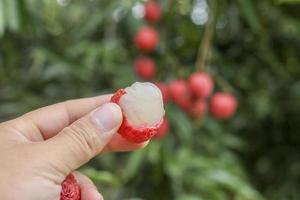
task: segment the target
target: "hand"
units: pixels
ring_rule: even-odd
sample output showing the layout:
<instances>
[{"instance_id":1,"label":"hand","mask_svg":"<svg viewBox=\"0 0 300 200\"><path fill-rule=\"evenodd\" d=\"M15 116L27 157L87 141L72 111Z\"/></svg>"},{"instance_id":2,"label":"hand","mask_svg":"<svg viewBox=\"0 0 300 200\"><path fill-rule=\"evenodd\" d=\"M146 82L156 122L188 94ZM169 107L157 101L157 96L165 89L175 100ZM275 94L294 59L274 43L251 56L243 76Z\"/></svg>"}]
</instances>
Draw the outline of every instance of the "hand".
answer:
<instances>
[{"instance_id":1,"label":"hand","mask_svg":"<svg viewBox=\"0 0 300 200\"><path fill-rule=\"evenodd\" d=\"M118 134L115 134L122 122L122 114L118 105L109 102L110 95L96 97L76 100L72 100L45 107L29 113L10 121L0 124L0 200L60 200L61 184L66 176L87 162L93 157L103 152L116 151L128 151L143 147L147 143L139 144L133 144L128 142ZM101 200L103 198L89 178L78 172L72 173L76 178L81 188L81 200Z\"/></svg>"}]
</instances>

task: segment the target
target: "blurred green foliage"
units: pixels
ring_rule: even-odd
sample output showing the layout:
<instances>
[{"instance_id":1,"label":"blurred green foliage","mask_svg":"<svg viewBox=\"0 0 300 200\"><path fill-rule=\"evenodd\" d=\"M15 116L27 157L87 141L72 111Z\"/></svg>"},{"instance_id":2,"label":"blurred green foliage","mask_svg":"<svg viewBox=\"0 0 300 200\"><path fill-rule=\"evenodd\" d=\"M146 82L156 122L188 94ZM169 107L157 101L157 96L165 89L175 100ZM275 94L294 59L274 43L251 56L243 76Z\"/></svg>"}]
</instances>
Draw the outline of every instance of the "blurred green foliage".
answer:
<instances>
[{"instance_id":1,"label":"blurred green foliage","mask_svg":"<svg viewBox=\"0 0 300 200\"><path fill-rule=\"evenodd\" d=\"M81 169L95 181L107 199L132 199L221 200L261 200L265 199L278 200L300 199L300 135L300 5L294 4L296 0L261 1L243 0L236 1L218 0L218 18L208 71L227 80L232 87L239 100L239 111L233 119L226 121L217 121L208 115L201 123L193 121L172 104L167 106L167 115L172 125L170 133L163 141L153 141L147 148L131 153L118 153L104 155L95 159ZM119 1L81 0L0 0L0 116L1 122L38 107L72 98L91 96L114 91L118 88L126 86L138 80L132 69L132 61L138 54L133 44L133 37L138 27L145 25L145 21L133 17L132 8L139 1L127 0ZM177 77L185 78L194 71L197 51L205 26L196 26L189 17L195 1L160 1L164 13L162 21L157 25L161 40L158 50L150 56L156 59L158 66L158 80L167 82ZM222 90L222 86L218 85L215 90Z\"/></svg>"}]
</instances>

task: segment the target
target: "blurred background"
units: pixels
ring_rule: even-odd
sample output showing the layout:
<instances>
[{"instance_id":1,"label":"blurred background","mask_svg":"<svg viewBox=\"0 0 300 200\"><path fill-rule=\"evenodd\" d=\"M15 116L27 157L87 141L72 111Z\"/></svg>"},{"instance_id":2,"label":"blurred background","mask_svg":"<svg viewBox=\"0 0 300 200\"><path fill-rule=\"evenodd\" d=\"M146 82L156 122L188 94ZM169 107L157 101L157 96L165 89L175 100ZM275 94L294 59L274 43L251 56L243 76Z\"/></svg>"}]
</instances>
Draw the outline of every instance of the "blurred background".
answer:
<instances>
[{"instance_id":1,"label":"blurred background","mask_svg":"<svg viewBox=\"0 0 300 200\"><path fill-rule=\"evenodd\" d=\"M152 2L133 0L25 0L0 0L0 120L4 121L15 117L36 108L73 98L87 97L112 92L119 88L125 87L136 81L155 81L162 89L165 96L168 123L159 135L144 149L129 153L117 153L100 156L94 159L80 170L92 178L108 200L150 200L154 199L163 200L289 200L300 199L300 50L300 3L295 0L237 0L159 0ZM198 70L204 77L196 76L194 86L191 77ZM198 95L194 91L201 88L208 92ZM180 96L184 96L186 104L181 102Z\"/></svg>"}]
</instances>

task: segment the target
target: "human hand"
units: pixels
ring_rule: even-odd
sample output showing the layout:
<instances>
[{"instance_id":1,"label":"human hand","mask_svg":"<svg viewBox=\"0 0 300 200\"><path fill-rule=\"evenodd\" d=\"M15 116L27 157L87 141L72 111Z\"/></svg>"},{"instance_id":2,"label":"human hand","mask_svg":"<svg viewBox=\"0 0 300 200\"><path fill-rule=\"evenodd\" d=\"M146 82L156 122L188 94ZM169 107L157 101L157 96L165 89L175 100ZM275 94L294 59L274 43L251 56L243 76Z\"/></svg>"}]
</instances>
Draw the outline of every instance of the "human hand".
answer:
<instances>
[{"instance_id":1,"label":"human hand","mask_svg":"<svg viewBox=\"0 0 300 200\"><path fill-rule=\"evenodd\" d=\"M131 143L122 138L119 134L115 134L122 122L122 114L118 105L112 103L108 103L110 99L110 95L96 97L76 100L72 100L45 107L26 114L18 118L0 124L0 200L60 200L61 184L66 176L87 162L93 157L100 153L114 151L128 151L143 147L147 143L137 144ZM101 200L103 198L89 178L78 172L73 173L81 188L81 200Z\"/></svg>"}]
</instances>

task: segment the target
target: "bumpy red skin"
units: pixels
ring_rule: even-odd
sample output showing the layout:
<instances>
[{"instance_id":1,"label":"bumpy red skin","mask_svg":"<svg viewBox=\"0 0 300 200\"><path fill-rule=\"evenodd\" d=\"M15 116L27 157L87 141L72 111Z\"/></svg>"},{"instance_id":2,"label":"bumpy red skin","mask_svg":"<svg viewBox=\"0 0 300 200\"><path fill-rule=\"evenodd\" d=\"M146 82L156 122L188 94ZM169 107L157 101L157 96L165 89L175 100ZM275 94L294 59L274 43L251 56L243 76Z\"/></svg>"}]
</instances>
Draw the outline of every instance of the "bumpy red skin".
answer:
<instances>
[{"instance_id":1,"label":"bumpy red skin","mask_svg":"<svg viewBox=\"0 0 300 200\"><path fill-rule=\"evenodd\" d=\"M161 126L158 131L158 133L153 137L156 139L163 139L168 133L170 128L169 121L168 122L167 118L165 118Z\"/></svg>"},{"instance_id":2,"label":"bumpy red skin","mask_svg":"<svg viewBox=\"0 0 300 200\"><path fill-rule=\"evenodd\" d=\"M133 65L134 65L134 69L137 75L142 78L146 80L150 80L150 79L154 78L154 77L156 73L156 66L154 60L148 57L144 56L139 56L141 57L136 58Z\"/></svg>"},{"instance_id":3,"label":"bumpy red skin","mask_svg":"<svg viewBox=\"0 0 300 200\"><path fill-rule=\"evenodd\" d=\"M169 90L167 85L165 83L159 82L154 82L154 83L160 90L162 94L163 98L163 100L165 104L169 102L170 98Z\"/></svg>"},{"instance_id":4,"label":"bumpy red skin","mask_svg":"<svg viewBox=\"0 0 300 200\"><path fill-rule=\"evenodd\" d=\"M63 182L62 185L62 189L61 193L60 200L81 200L81 190L79 185L74 176L75 175L69 174Z\"/></svg>"},{"instance_id":5,"label":"bumpy red skin","mask_svg":"<svg viewBox=\"0 0 300 200\"><path fill-rule=\"evenodd\" d=\"M145 18L148 22L153 23L154 23L158 22L161 17L161 12L160 5L156 3L157 2L151 0L150 2L149 0L149 2L145 4Z\"/></svg>"},{"instance_id":6,"label":"bumpy red skin","mask_svg":"<svg viewBox=\"0 0 300 200\"><path fill-rule=\"evenodd\" d=\"M184 80L181 79L177 80L173 80L169 85L169 92L171 96L173 101L181 108L185 111L188 111L192 104L192 100L189 88L187 82Z\"/></svg>"},{"instance_id":7,"label":"bumpy red skin","mask_svg":"<svg viewBox=\"0 0 300 200\"><path fill-rule=\"evenodd\" d=\"M189 79L189 85L190 89L195 96L201 98L205 98L209 96L212 92L214 87L214 83L212 78L208 73L204 72L196 72L191 75Z\"/></svg>"},{"instance_id":8,"label":"bumpy red skin","mask_svg":"<svg viewBox=\"0 0 300 200\"><path fill-rule=\"evenodd\" d=\"M163 119L157 124L154 126L146 126L136 127L130 124L127 120L125 115L123 113L123 121L120 128L119 127L118 133L120 134L126 139L131 142L136 143L141 143L147 141L157 134L158 130L161 126L163 122ZM120 98L127 92L123 89L119 89L112 97L111 100L111 102L119 104Z\"/></svg>"},{"instance_id":9,"label":"bumpy red skin","mask_svg":"<svg viewBox=\"0 0 300 200\"><path fill-rule=\"evenodd\" d=\"M223 92L219 92L215 94L214 94L211 99L210 109L214 117L218 119L226 119L231 117L236 111L238 104L238 103L235 97L231 94Z\"/></svg>"},{"instance_id":10,"label":"bumpy red skin","mask_svg":"<svg viewBox=\"0 0 300 200\"><path fill-rule=\"evenodd\" d=\"M207 104L205 100L203 99L199 99L191 106L190 111L190 115L191 113L192 117L196 118L200 118L204 117L204 116L206 113L207 108Z\"/></svg>"},{"instance_id":11,"label":"bumpy red skin","mask_svg":"<svg viewBox=\"0 0 300 200\"><path fill-rule=\"evenodd\" d=\"M154 28L150 27L141 27L136 34L134 39L136 47L144 52L152 52L156 47L159 42L159 37L158 33Z\"/></svg>"}]
</instances>

